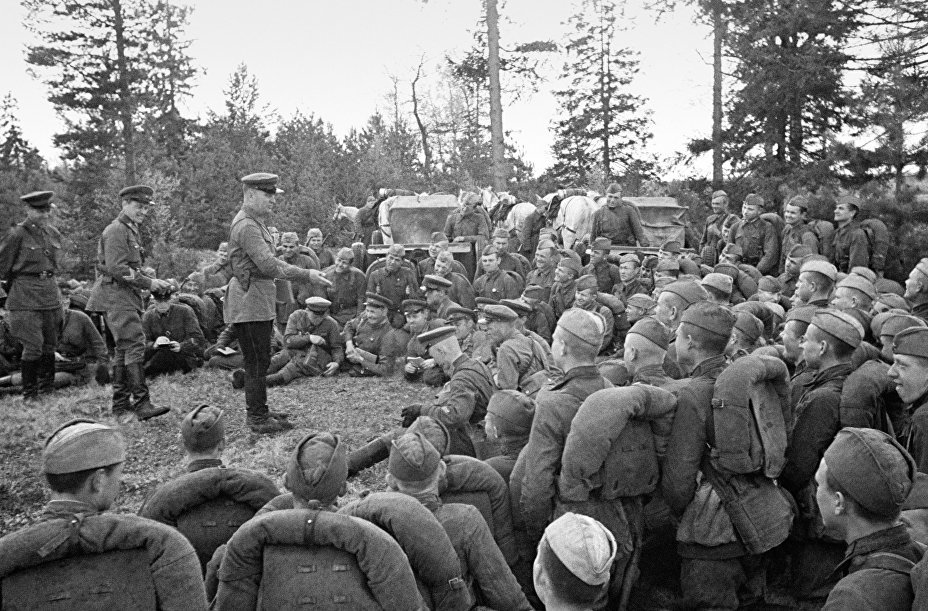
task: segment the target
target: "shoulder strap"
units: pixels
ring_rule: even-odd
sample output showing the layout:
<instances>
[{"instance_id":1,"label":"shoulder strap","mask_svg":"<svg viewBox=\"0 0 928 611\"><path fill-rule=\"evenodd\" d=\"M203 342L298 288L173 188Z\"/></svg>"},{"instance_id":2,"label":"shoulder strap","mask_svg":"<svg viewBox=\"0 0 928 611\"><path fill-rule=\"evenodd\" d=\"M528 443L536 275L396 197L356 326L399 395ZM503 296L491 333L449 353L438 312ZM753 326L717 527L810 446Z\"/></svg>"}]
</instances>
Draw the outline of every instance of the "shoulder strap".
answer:
<instances>
[{"instance_id":1,"label":"shoulder strap","mask_svg":"<svg viewBox=\"0 0 928 611\"><path fill-rule=\"evenodd\" d=\"M582 402L592 393L585 393L579 389L567 387L563 387L565 388L558 389L571 396L572 396ZM601 387L596 390L601 390L606 388L605 379L600 376L599 381Z\"/></svg>"},{"instance_id":2,"label":"shoulder strap","mask_svg":"<svg viewBox=\"0 0 928 611\"><path fill-rule=\"evenodd\" d=\"M915 566L916 563L909 559L897 554L889 552L876 552L868 555L865 564L866 568L880 569L887 570L907 575L910 575L911 571Z\"/></svg>"}]
</instances>

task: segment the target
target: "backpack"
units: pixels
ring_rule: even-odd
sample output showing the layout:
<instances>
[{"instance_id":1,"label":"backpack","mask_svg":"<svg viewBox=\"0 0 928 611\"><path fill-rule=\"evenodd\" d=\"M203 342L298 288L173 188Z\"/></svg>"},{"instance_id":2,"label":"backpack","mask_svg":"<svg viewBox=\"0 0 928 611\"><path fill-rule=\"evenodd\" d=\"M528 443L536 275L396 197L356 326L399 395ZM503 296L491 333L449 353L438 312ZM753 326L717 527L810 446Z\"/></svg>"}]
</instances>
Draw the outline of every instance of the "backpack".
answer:
<instances>
[{"instance_id":1,"label":"backpack","mask_svg":"<svg viewBox=\"0 0 928 611\"><path fill-rule=\"evenodd\" d=\"M928 603L928 590L925 586L928 581L928 554L924 553L928 551L928 547L921 543L915 542L922 551L923 555L921 560L916 563L903 556L890 552L877 552L869 555L866 560L866 568L879 569L891 571L905 575L910 578L910 583L914 596L912 609L924 609Z\"/></svg>"},{"instance_id":2,"label":"backpack","mask_svg":"<svg viewBox=\"0 0 928 611\"><path fill-rule=\"evenodd\" d=\"M777 478L785 465L785 452L787 444L787 422L791 421L789 414L789 376L785 364L779 358L752 354L740 358L726 368L717 379L712 400L712 412L715 444L710 453L710 465L723 474L749 474L761 472L769 479Z\"/></svg>"},{"instance_id":3,"label":"backpack","mask_svg":"<svg viewBox=\"0 0 928 611\"><path fill-rule=\"evenodd\" d=\"M819 244L819 254L826 254L823 252L826 245L830 245L835 229L833 224L829 221L821 219L810 219L807 224L808 227L818 240Z\"/></svg>"},{"instance_id":4,"label":"backpack","mask_svg":"<svg viewBox=\"0 0 928 611\"><path fill-rule=\"evenodd\" d=\"M884 270L886 263L891 240L887 226L881 220L874 218L870 218L860 221L861 228L867 237L869 249L869 268L875 271L880 271Z\"/></svg>"}]
</instances>

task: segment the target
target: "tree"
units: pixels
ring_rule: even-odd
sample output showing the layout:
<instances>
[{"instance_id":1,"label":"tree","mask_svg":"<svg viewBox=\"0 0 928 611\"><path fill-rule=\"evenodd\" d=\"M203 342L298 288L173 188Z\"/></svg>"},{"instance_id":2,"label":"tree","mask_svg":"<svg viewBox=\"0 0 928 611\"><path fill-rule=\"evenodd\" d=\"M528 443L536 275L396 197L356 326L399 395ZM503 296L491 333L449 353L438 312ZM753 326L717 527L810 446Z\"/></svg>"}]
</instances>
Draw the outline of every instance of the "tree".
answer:
<instances>
[{"instance_id":1,"label":"tree","mask_svg":"<svg viewBox=\"0 0 928 611\"><path fill-rule=\"evenodd\" d=\"M0 102L0 217L5 219L0 228L0 234L23 216L23 207L19 199L21 195L31 191L48 189L51 181L39 151L24 138L18 119L18 104L10 92Z\"/></svg>"},{"instance_id":2,"label":"tree","mask_svg":"<svg viewBox=\"0 0 928 611\"><path fill-rule=\"evenodd\" d=\"M598 164L608 180L632 168L647 175L654 172L654 161L645 154L645 145L651 138L649 113L644 110L646 101L629 90L638 69L636 53L615 43L619 31L616 4L611 0L582 0L576 13L567 21L574 31L565 47L566 57L562 73L563 87L554 93L562 109L561 118L555 122L555 164L550 173L564 183L582 184L588 174Z\"/></svg>"},{"instance_id":3,"label":"tree","mask_svg":"<svg viewBox=\"0 0 928 611\"><path fill-rule=\"evenodd\" d=\"M504 143L502 117L502 97L500 79L499 33L497 0L485 0L488 49L488 68L491 144L493 188L497 191L505 191L508 174L504 161Z\"/></svg>"}]
</instances>

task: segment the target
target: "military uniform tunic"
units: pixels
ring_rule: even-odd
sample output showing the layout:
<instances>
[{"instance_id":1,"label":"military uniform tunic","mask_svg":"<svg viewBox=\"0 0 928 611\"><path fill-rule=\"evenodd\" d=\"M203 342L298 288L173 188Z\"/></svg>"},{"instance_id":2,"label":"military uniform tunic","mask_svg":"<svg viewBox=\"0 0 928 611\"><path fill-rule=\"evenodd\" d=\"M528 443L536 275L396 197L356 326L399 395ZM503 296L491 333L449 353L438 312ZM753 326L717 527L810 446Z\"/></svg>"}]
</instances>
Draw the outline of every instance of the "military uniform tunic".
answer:
<instances>
[{"instance_id":1,"label":"military uniform tunic","mask_svg":"<svg viewBox=\"0 0 928 611\"><path fill-rule=\"evenodd\" d=\"M430 405L421 407L421 415L432 417L446 426L449 432L449 454L460 454L470 456L477 456L475 441L481 441L477 428L485 418L489 401L495 390L491 373L488 367L463 353L452 365L451 377Z\"/></svg>"},{"instance_id":2,"label":"military uniform tunic","mask_svg":"<svg viewBox=\"0 0 928 611\"><path fill-rule=\"evenodd\" d=\"M830 256L831 261L837 268L839 272L849 273L852 268L857 266L870 267L870 249L867 235L861 227L859 222L855 220L837 228L832 236Z\"/></svg>"},{"instance_id":3,"label":"military uniform tunic","mask_svg":"<svg viewBox=\"0 0 928 611\"><path fill-rule=\"evenodd\" d=\"M565 311L573 306L575 300L576 290L576 280L569 280L565 282L557 282L553 284L549 301L551 307L556 321L559 320Z\"/></svg>"},{"instance_id":4,"label":"military uniform tunic","mask_svg":"<svg viewBox=\"0 0 928 611\"><path fill-rule=\"evenodd\" d=\"M768 221L759 217L751 221L739 221L733 228L731 234L731 241L739 245L743 249L743 262L757 268L763 276L776 274L779 263L780 251L780 244L775 227Z\"/></svg>"},{"instance_id":5,"label":"military uniform tunic","mask_svg":"<svg viewBox=\"0 0 928 611\"><path fill-rule=\"evenodd\" d=\"M476 279L473 285L476 296L494 299L498 301L504 299L516 299L522 294L523 284L521 278L514 272L507 271L500 269L492 273L482 275Z\"/></svg>"},{"instance_id":6,"label":"military uniform tunic","mask_svg":"<svg viewBox=\"0 0 928 611\"><path fill-rule=\"evenodd\" d=\"M0 279L8 281L8 291L6 307L9 311L10 327L13 336L23 344L23 360L36 361L44 355L53 355L57 341L56 334L60 324L61 314L58 289L55 277L58 253L62 240L60 232L50 224L43 226L31 220L27 220L10 229L0 241Z\"/></svg>"},{"instance_id":7,"label":"military uniform tunic","mask_svg":"<svg viewBox=\"0 0 928 611\"><path fill-rule=\"evenodd\" d=\"M534 269L530 271L526 279L525 286L535 285L540 286L544 289L542 300L546 302L550 300L551 288L554 283L554 279L555 265L545 269Z\"/></svg>"},{"instance_id":8,"label":"military uniform tunic","mask_svg":"<svg viewBox=\"0 0 928 611\"><path fill-rule=\"evenodd\" d=\"M622 282L619 267L604 260L594 265L590 264L583 268L582 274L587 274L594 275L596 278L599 292L611 294L616 286L620 286Z\"/></svg>"},{"instance_id":9,"label":"military uniform tunic","mask_svg":"<svg viewBox=\"0 0 928 611\"><path fill-rule=\"evenodd\" d=\"M594 212L592 218L592 225L590 237L591 241L599 237L607 237L615 245L633 245L637 243L642 246L648 246L640 221L638 213L631 204L622 202L614 208L604 206Z\"/></svg>"},{"instance_id":10,"label":"military uniform tunic","mask_svg":"<svg viewBox=\"0 0 928 611\"><path fill-rule=\"evenodd\" d=\"M345 325L343 332L345 343L352 342L357 350L361 351L365 357L364 364L356 364L346 360L345 365L350 365L355 372L362 375L384 375L390 373L392 369L392 360L401 353L403 348L396 339L393 329L388 320L376 325L371 324L366 315L362 314Z\"/></svg>"},{"instance_id":11,"label":"military uniform tunic","mask_svg":"<svg viewBox=\"0 0 928 611\"><path fill-rule=\"evenodd\" d=\"M381 295L391 300L394 305L390 310L392 314L398 314L402 301L406 299L414 299L420 297L419 284L414 270L402 265L396 271L390 272L384 266L370 273L367 285L367 291Z\"/></svg>"},{"instance_id":12,"label":"military uniform tunic","mask_svg":"<svg viewBox=\"0 0 928 611\"><path fill-rule=\"evenodd\" d=\"M447 218L444 228L445 235L452 241L459 237L465 238L465 241L476 242L479 240L489 240L490 232L487 217L482 211L475 208L471 213L467 213L461 210L454 211Z\"/></svg>"},{"instance_id":13,"label":"military uniform tunic","mask_svg":"<svg viewBox=\"0 0 928 611\"><path fill-rule=\"evenodd\" d=\"M333 285L325 288L319 287L313 291L319 296L323 296L331 302L330 313L342 326L358 315L363 309L367 280L363 272L355 267L351 267L343 273L336 272L334 267L329 267L324 271L324 275Z\"/></svg>"},{"instance_id":14,"label":"military uniform tunic","mask_svg":"<svg viewBox=\"0 0 928 611\"><path fill-rule=\"evenodd\" d=\"M545 368L542 354L539 348L535 345L535 341L527 336L517 332L513 337L504 341L496 351L496 363L498 370L496 376L497 387L502 390L522 390L529 377Z\"/></svg>"},{"instance_id":15,"label":"military uniform tunic","mask_svg":"<svg viewBox=\"0 0 928 611\"><path fill-rule=\"evenodd\" d=\"M80 311L68 309L64 311L62 324L58 339L57 352L72 362L68 363L59 363L57 367L58 371L65 371L78 377L82 383L89 381L90 375L88 364L107 362L108 357L107 348L104 340L88 315Z\"/></svg>"}]
</instances>

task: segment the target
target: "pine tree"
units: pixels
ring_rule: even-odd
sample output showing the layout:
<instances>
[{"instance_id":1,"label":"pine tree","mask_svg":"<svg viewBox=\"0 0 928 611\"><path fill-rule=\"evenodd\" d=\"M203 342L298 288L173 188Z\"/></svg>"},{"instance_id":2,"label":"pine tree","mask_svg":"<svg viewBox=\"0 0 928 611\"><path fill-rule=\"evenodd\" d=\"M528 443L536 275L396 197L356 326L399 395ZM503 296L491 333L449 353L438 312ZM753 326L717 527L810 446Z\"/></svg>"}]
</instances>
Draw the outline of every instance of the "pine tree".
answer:
<instances>
[{"instance_id":1,"label":"pine tree","mask_svg":"<svg viewBox=\"0 0 928 611\"><path fill-rule=\"evenodd\" d=\"M24 216L23 207L19 199L21 195L31 191L48 189L51 181L39 151L24 138L18 119L18 105L11 93L7 93L0 103L0 218L5 219L0 225L0 234Z\"/></svg>"},{"instance_id":2,"label":"pine tree","mask_svg":"<svg viewBox=\"0 0 928 611\"><path fill-rule=\"evenodd\" d=\"M645 100L631 92L631 85L639 67L636 53L616 43L619 33L617 6L612 0L582 0L576 13L567 21L573 31L565 50L567 55L562 73L565 86L555 92L563 118L554 122L555 142L553 150L557 161L549 173L565 184L582 184L593 167L600 165L608 180L625 173L628 168L643 166L649 174L653 169L652 160L645 152L645 145L651 138L649 113L644 110Z\"/></svg>"}]
</instances>

